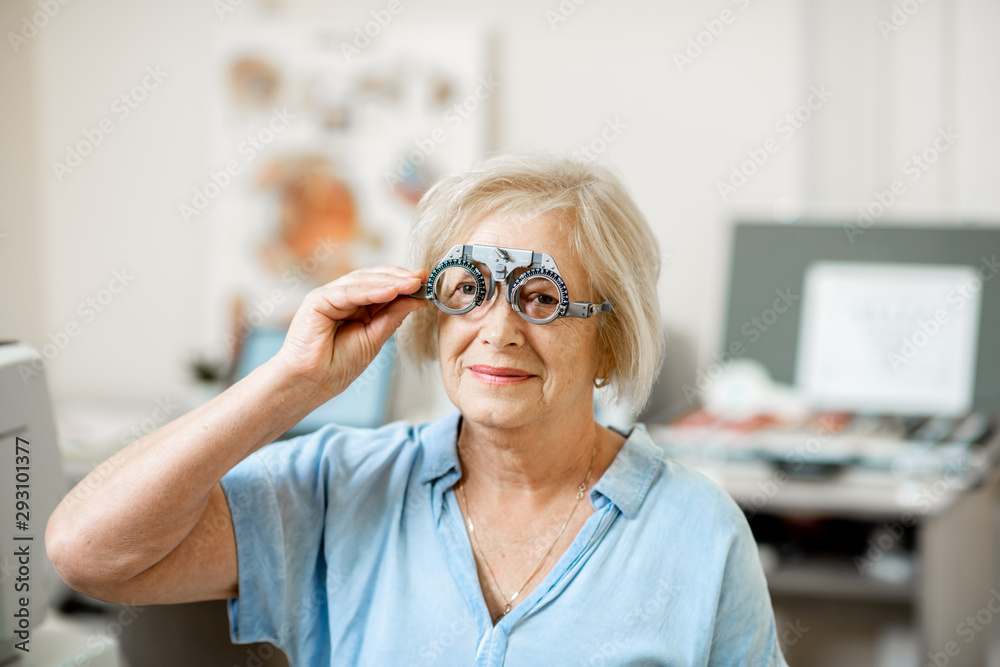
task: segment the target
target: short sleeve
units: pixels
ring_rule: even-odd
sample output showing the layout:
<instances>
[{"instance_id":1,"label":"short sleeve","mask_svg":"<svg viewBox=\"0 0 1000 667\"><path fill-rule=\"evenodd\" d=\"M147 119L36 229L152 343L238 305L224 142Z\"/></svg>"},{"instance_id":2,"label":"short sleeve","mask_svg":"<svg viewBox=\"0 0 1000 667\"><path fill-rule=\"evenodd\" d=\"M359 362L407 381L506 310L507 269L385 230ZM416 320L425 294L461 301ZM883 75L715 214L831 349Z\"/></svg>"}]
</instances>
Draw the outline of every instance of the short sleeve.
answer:
<instances>
[{"instance_id":1,"label":"short sleeve","mask_svg":"<svg viewBox=\"0 0 1000 667\"><path fill-rule=\"evenodd\" d=\"M766 582L753 535L744 517L740 514L736 520L735 530L727 557L716 615L709 663L710 667L745 665L776 667L788 667L778 642L774 617Z\"/></svg>"},{"instance_id":2,"label":"short sleeve","mask_svg":"<svg viewBox=\"0 0 1000 667\"><path fill-rule=\"evenodd\" d=\"M325 427L318 432L265 446L236 465L220 480L232 516L237 552L239 598L228 601L231 638L234 643L268 641L282 648L295 645L302 636L307 636L317 629L306 627L322 618L319 607L325 606L325 577L322 550L326 501L326 464L324 443L329 429Z\"/></svg>"}]
</instances>

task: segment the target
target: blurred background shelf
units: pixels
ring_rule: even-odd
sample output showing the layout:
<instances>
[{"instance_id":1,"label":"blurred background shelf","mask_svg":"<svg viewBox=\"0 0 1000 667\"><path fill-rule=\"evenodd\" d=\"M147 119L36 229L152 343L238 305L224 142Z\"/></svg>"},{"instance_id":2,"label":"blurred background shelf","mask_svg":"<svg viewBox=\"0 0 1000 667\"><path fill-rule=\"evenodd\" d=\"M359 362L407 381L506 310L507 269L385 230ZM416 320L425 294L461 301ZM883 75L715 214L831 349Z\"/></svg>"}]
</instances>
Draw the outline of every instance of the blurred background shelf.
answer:
<instances>
[{"instance_id":1,"label":"blurred background shelf","mask_svg":"<svg viewBox=\"0 0 1000 667\"><path fill-rule=\"evenodd\" d=\"M780 565L775 571L767 572L767 579L770 592L775 596L868 602L912 603L916 596L916 582L912 576L900 582L890 582L860 575L854 563L840 559L812 558L804 562Z\"/></svg>"}]
</instances>

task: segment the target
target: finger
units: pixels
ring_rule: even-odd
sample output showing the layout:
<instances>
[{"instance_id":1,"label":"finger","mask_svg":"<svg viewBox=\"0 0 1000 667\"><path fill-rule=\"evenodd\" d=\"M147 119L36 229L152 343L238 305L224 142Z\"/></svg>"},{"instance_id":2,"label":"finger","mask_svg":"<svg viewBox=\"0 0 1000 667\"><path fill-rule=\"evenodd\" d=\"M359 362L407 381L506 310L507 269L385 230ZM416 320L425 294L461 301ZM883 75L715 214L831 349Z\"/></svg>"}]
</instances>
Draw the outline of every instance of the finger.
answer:
<instances>
[{"instance_id":1,"label":"finger","mask_svg":"<svg viewBox=\"0 0 1000 667\"><path fill-rule=\"evenodd\" d=\"M342 287L348 287L351 285L368 285L374 287L382 285L398 285L400 288L400 294L411 294L419 290L424 281L420 277L412 276L399 277L382 274L378 275L367 276L362 279L339 285L332 285L331 288Z\"/></svg>"},{"instance_id":2,"label":"finger","mask_svg":"<svg viewBox=\"0 0 1000 667\"><path fill-rule=\"evenodd\" d=\"M427 280L427 276L419 276L409 278L407 284L401 287L400 294L406 295L413 294L421 289L422 286L426 284ZM408 286L412 284L412 288Z\"/></svg>"},{"instance_id":3,"label":"finger","mask_svg":"<svg viewBox=\"0 0 1000 667\"><path fill-rule=\"evenodd\" d=\"M396 278L407 278L417 276L419 277L420 272L407 270L397 266L382 266L356 270L337 279L332 282L342 284L356 282L365 282L373 277Z\"/></svg>"},{"instance_id":4,"label":"finger","mask_svg":"<svg viewBox=\"0 0 1000 667\"><path fill-rule=\"evenodd\" d=\"M372 267L372 271L408 277L422 272L427 273L423 269L415 270L407 269L399 266L389 265L384 265L386 266Z\"/></svg>"},{"instance_id":5,"label":"finger","mask_svg":"<svg viewBox=\"0 0 1000 667\"><path fill-rule=\"evenodd\" d=\"M370 283L356 283L322 288L315 292L314 306L324 314L335 320L345 319L355 315L358 309L373 304L386 303L396 298L403 289L414 291L419 288L419 278L396 278L391 281L374 281Z\"/></svg>"},{"instance_id":6,"label":"finger","mask_svg":"<svg viewBox=\"0 0 1000 667\"><path fill-rule=\"evenodd\" d=\"M404 320L410 313L427 306L429 302L421 300L402 298L388 304L377 314L373 316L367 328L373 343L380 347L384 344L401 325Z\"/></svg>"},{"instance_id":7,"label":"finger","mask_svg":"<svg viewBox=\"0 0 1000 667\"><path fill-rule=\"evenodd\" d=\"M356 291L358 286L365 286L373 288L377 288L389 285L395 285L399 287L400 293L410 294L419 290L423 280L413 275L403 276L390 274L369 272L351 274L319 287L315 291L325 294L331 300L336 300L336 294L340 291Z\"/></svg>"},{"instance_id":8,"label":"finger","mask_svg":"<svg viewBox=\"0 0 1000 667\"><path fill-rule=\"evenodd\" d=\"M355 284L374 284L390 282L394 282L415 277L411 275L371 271L366 271L362 272L352 272L320 287L319 289L335 288Z\"/></svg>"},{"instance_id":9,"label":"finger","mask_svg":"<svg viewBox=\"0 0 1000 667\"><path fill-rule=\"evenodd\" d=\"M371 305L365 308L368 312L369 318L373 318L380 312L386 308L391 302L384 303L380 303Z\"/></svg>"}]
</instances>

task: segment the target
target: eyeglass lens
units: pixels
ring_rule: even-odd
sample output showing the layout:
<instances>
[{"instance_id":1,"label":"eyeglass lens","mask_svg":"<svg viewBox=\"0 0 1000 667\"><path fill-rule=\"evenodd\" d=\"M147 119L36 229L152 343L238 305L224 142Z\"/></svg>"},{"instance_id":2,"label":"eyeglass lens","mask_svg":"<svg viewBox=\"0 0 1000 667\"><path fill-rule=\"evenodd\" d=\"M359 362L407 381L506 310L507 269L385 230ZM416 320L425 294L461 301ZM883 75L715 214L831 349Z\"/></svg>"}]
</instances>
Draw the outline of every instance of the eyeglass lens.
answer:
<instances>
[{"instance_id":1,"label":"eyeglass lens","mask_svg":"<svg viewBox=\"0 0 1000 667\"><path fill-rule=\"evenodd\" d=\"M461 266L452 266L440 272L435 280L435 296L440 303L447 308L454 310L461 310L472 304L476 297L477 283L471 271Z\"/></svg>"},{"instance_id":2,"label":"eyeglass lens","mask_svg":"<svg viewBox=\"0 0 1000 667\"><path fill-rule=\"evenodd\" d=\"M535 276L530 278L521 285L517 292L517 302L521 311L530 318L536 320L544 320L554 315L560 303L560 296L558 287L551 279L540 276Z\"/></svg>"}]
</instances>

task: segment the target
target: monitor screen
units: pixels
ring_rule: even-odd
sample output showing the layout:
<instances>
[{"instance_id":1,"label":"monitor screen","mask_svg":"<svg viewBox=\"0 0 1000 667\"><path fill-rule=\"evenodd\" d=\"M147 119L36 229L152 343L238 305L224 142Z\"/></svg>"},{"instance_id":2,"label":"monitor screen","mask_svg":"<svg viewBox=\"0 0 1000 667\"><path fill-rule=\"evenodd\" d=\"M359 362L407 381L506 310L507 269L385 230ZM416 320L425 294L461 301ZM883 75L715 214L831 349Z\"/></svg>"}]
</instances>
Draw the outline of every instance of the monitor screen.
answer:
<instances>
[{"instance_id":1,"label":"monitor screen","mask_svg":"<svg viewBox=\"0 0 1000 667\"><path fill-rule=\"evenodd\" d=\"M312 432L326 424L332 423L345 426L374 428L383 424L386 418L392 377L396 364L396 351L395 338L391 337L365 371L343 392L309 414L285 435L294 436ZM285 329L260 328L253 331L245 341L237 363L236 380L241 379L275 355L282 345L286 333Z\"/></svg>"},{"instance_id":2,"label":"monitor screen","mask_svg":"<svg viewBox=\"0 0 1000 667\"><path fill-rule=\"evenodd\" d=\"M815 369L798 369L803 323L812 323L821 336L804 341L812 346L831 330L821 314L802 318L806 291L844 296L859 275L879 271L889 276L879 289L902 290L906 283L918 279L927 285L923 293L928 299L941 290L921 267L937 267L934 271L949 283L931 317L945 309L946 329L940 331L971 347L967 360L960 355L952 359L941 334L929 341L942 349L934 351L919 323L935 328L926 313L906 310L906 304L897 298L898 318L867 317L871 335L895 335L883 350L884 361L893 366L890 354L895 350L905 362L913 349L920 348L917 360L924 364L936 356L954 372L949 381L968 381L971 410L1000 414L1000 345L1000 285L998 257L1000 253L1000 227L884 224L860 228L856 223L798 222L791 224L745 222L734 224L726 321L720 355L721 360L743 357L760 361L778 382L794 384L805 376L815 383ZM935 412L901 387L899 395L880 396L906 414L908 399L914 413ZM913 370L895 358L897 370ZM866 298L873 297L876 283L871 281ZM974 276L974 280L952 279L959 274ZM813 287L807 290L809 274L814 274ZM843 394L851 390L846 385L836 389ZM901 330L906 321L917 327ZM969 364L967 373L959 366ZM900 282L903 272L910 277Z\"/></svg>"}]
</instances>

